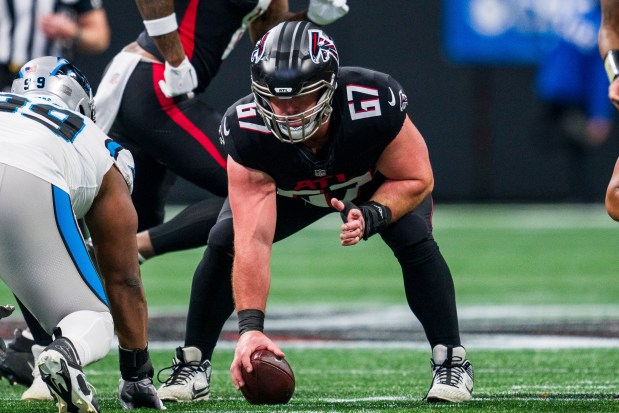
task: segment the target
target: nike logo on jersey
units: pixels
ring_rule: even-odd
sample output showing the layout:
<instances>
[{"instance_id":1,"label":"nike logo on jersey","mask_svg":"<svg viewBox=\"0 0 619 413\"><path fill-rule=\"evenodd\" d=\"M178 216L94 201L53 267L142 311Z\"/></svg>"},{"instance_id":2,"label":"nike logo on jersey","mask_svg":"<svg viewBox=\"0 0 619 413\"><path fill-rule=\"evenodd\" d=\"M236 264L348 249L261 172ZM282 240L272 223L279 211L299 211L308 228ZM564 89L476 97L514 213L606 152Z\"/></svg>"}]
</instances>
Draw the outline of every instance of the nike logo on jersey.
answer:
<instances>
[{"instance_id":1,"label":"nike logo on jersey","mask_svg":"<svg viewBox=\"0 0 619 413\"><path fill-rule=\"evenodd\" d=\"M230 132L230 130L227 126L227 117L224 117L223 124L223 128L222 126L224 136L228 136Z\"/></svg>"},{"instance_id":2,"label":"nike logo on jersey","mask_svg":"<svg viewBox=\"0 0 619 413\"><path fill-rule=\"evenodd\" d=\"M396 102L396 99L393 91L389 86L389 90L391 98L388 102L390 106L395 106Z\"/></svg>"}]
</instances>

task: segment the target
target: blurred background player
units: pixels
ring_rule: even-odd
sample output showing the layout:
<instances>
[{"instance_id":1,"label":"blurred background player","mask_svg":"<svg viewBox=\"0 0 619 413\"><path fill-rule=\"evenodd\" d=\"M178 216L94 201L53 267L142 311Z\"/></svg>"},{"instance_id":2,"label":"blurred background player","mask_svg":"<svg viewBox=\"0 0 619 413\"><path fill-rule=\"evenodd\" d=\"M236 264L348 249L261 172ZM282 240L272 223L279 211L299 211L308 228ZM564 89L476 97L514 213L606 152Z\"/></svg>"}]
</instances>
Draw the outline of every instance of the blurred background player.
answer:
<instances>
[{"instance_id":1,"label":"blurred background player","mask_svg":"<svg viewBox=\"0 0 619 413\"><path fill-rule=\"evenodd\" d=\"M81 368L108 355L115 329L118 336L121 378L118 396L123 407L163 407L152 386L153 370L147 347L147 307L140 276L135 235L137 216L130 197L134 168L131 154L109 138L94 124L95 108L89 83L77 68L64 59L48 56L29 61L20 70L9 94L0 94L0 139L3 149L0 153L0 277L42 326L54 339L34 360L38 372L57 402L59 412L99 412L94 390L86 380ZM76 219L84 217L91 232L101 277L88 255Z\"/></svg>"},{"instance_id":2,"label":"blurred background player","mask_svg":"<svg viewBox=\"0 0 619 413\"><path fill-rule=\"evenodd\" d=\"M608 89L608 97L614 106L619 110L619 67L619 0L601 0L602 18L598 38L599 52L604 62L604 67L607 73L610 85ZM614 220L619 221L619 157L613 171L607 190L605 200L605 204L607 212ZM614 398L619 399L619 392Z\"/></svg>"},{"instance_id":3,"label":"blurred background player","mask_svg":"<svg viewBox=\"0 0 619 413\"><path fill-rule=\"evenodd\" d=\"M593 202L600 199L594 189L592 173L595 169L595 152L600 150L609 137L612 129L615 112L607 97L608 84L606 75L599 61L597 38L601 16L600 8L598 2L592 2L589 10L578 13L567 13L563 16L557 16L553 22L554 37L551 43L543 45L544 53L540 60L535 84L537 94L543 104L543 117L541 121L544 129L541 133L545 141L543 145L549 151L563 151L569 164L569 192L566 200L572 202Z\"/></svg>"},{"instance_id":4,"label":"blurred background player","mask_svg":"<svg viewBox=\"0 0 619 413\"><path fill-rule=\"evenodd\" d=\"M47 55L61 56L70 59L77 53L91 54L104 52L110 45L110 29L105 11L100 0L3 0L0 4L1 25L0 30L0 91L9 91L18 69L26 62L34 58Z\"/></svg>"},{"instance_id":5,"label":"blurred background player","mask_svg":"<svg viewBox=\"0 0 619 413\"><path fill-rule=\"evenodd\" d=\"M228 153L229 198L209 236L206 252L194 275L184 347L177 347L171 377L157 390L162 400L190 401L198 399L191 389L204 388L207 397L213 351L224 324L236 307L238 313L240 337L231 369L233 381L238 388L243 386L240 369L250 366L249 357L255 349L266 348L283 357L281 349L262 333L270 282L270 262L272 243L284 239L330 213L343 210L341 245L351 246L378 233L392 250L401 265L408 305L423 326L432 350L432 385L426 400L458 402L470 400L473 388L473 370L460 341L454 286L450 271L433 238L431 226L433 175L425 142L406 113L407 98L398 82L388 75L359 67L339 67L339 57L333 40L319 27L308 22L286 22L278 25L258 41L251 57L252 94L240 100L228 109L221 124L221 137Z\"/></svg>"}]
</instances>

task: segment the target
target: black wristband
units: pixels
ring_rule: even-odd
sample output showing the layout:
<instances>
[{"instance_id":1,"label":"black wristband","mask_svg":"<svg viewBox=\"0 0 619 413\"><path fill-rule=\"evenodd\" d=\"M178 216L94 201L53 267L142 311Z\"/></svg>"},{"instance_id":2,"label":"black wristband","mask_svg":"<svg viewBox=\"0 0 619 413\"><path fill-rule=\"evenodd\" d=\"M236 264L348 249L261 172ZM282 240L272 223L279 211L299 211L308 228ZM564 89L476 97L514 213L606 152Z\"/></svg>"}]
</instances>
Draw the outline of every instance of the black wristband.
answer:
<instances>
[{"instance_id":1,"label":"black wristband","mask_svg":"<svg viewBox=\"0 0 619 413\"><path fill-rule=\"evenodd\" d=\"M343 222L347 223L348 212L352 209L359 209L364 219L365 225L364 231L362 238L366 240L373 235L382 231L391 223L391 210L386 206L374 201L369 201L359 206L349 201L344 201L345 209L340 212Z\"/></svg>"},{"instance_id":2,"label":"black wristband","mask_svg":"<svg viewBox=\"0 0 619 413\"><path fill-rule=\"evenodd\" d=\"M386 206L374 201L369 201L359 206L365 221L365 228L363 236L363 239L366 240L371 236L384 230L391 222L391 217L392 215L390 209Z\"/></svg>"},{"instance_id":3,"label":"black wristband","mask_svg":"<svg viewBox=\"0 0 619 413\"><path fill-rule=\"evenodd\" d=\"M262 332L264 329L264 324L265 314L261 310L253 309L246 309L238 312L238 316L239 336L249 331L258 331Z\"/></svg>"},{"instance_id":4,"label":"black wristband","mask_svg":"<svg viewBox=\"0 0 619 413\"><path fill-rule=\"evenodd\" d=\"M148 352L148 348L135 350L128 350L119 346L119 360L121 376L125 381L138 381L147 378L152 378L154 374L154 369L150 360Z\"/></svg>"}]
</instances>

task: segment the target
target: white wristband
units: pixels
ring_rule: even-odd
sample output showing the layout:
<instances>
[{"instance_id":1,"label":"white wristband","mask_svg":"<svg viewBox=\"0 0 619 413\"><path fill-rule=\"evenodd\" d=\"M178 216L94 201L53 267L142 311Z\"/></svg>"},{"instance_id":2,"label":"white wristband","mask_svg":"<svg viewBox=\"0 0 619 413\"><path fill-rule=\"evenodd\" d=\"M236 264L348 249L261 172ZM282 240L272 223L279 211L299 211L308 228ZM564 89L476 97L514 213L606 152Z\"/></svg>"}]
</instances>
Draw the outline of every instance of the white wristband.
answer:
<instances>
[{"instance_id":1,"label":"white wristband","mask_svg":"<svg viewBox=\"0 0 619 413\"><path fill-rule=\"evenodd\" d=\"M169 15L161 18L143 21L146 30L150 36L160 36L177 30L178 26L175 13Z\"/></svg>"},{"instance_id":2,"label":"white wristband","mask_svg":"<svg viewBox=\"0 0 619 413\"><path fill-rule=\"evenodd\" d=\"M606 55L604 61L604 67L610 82L612 83L619 75L619 50L610 50Z\"/></svg>"}]
</instances>

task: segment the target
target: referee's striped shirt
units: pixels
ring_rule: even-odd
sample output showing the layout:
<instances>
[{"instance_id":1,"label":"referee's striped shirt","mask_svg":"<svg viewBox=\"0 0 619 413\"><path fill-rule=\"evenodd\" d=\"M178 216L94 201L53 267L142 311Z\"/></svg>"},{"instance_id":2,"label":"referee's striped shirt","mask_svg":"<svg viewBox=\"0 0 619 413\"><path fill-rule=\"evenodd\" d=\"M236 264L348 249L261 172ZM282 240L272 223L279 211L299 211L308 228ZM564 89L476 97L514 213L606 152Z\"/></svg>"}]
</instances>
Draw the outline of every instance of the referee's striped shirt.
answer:
<instances>
[{"instance_id":1,"label":"referee's striped shirt","mask_svg":"<svg viewBox=\"0 0 619 413\"><path fill-rule=\"evenodd\" d=\"M7 67L14 72L26 62L34 58L46 55L56 55L71 58L68 54L70 45L59 42L49 42L38 26L38 21L41 17L54 12L62 12L74 17L78 14L101 8L101 0L0 0L0 65Z\"/></svg>"}]
</instances>

